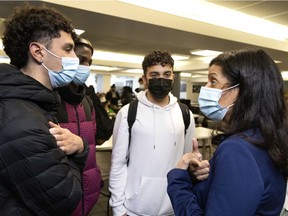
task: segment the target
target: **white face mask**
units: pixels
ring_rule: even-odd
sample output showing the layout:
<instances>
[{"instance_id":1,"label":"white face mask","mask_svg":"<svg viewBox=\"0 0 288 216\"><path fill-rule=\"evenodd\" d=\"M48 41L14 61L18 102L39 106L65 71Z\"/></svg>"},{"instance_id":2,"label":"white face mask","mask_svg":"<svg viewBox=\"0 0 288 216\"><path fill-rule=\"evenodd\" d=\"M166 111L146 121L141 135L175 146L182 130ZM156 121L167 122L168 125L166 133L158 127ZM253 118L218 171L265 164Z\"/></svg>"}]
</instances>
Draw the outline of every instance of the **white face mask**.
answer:
<instances>
[{"instance_id":1,"label":"white face mask","mask_svg":"<svg viewBox=\"0 0 288 216\"><path fill-rule=\"evenodd\" d=\"M50 70L42 61L42 66L48 70L48 72L51 84L53 88L64 86L72 82L76 74L79 64L79 60L78 58L70 57L60 57L43 47L48 53L60 59L61 59L62 65L62 70L58 71L54 71Z\"/></svg>"},{"instance_id":2,"label":"white face mask","mask_svg":"<svg viewBox=\"0 0 288 216\"><path fill-rule=\"evenodd\" d=\"M232 104L226 107L222 107L219 105L219 101L221 97L223 92L227 91L236 87L240 85L241 84L237 84L233 86L223 90L219 89L205 87L201 87L200 93L198 99L199 107L202 113L210 119L216 121L221 121L224 117L228 111L230 107L234 105L235 104Z\"/></svg>"}]
</instances>

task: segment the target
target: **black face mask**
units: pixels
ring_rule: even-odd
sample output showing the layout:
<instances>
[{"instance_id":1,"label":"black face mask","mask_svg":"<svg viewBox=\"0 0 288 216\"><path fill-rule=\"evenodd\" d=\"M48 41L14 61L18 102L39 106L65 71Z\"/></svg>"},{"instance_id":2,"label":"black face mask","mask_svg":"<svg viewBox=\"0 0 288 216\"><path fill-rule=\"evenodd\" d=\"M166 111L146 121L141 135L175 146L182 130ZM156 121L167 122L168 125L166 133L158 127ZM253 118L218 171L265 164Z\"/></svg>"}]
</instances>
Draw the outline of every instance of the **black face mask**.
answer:
<instances>
[{"instance_id":1,"label":"black face mask","mask_svg":"<svg viewBox=\"0 0 288 216\"><path fill-rule=\"evenodd\" d=\"M149 79L148 82L148 88L152 95L156 98L161 99L167 96L172 89L173 81L174 80L162 78L158 78L156 79Z\"/></svg>"}]
</instances>

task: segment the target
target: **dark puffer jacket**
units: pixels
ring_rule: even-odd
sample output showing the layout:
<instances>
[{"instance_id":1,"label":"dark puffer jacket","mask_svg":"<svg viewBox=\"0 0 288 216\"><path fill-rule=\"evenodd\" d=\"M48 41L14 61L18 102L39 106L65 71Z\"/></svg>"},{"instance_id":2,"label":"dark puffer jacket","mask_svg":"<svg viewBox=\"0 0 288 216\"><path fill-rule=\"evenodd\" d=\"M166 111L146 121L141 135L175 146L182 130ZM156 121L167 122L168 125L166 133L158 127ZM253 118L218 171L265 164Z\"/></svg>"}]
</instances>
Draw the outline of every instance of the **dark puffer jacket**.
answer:
<instances>
[{"instance_id":1,"label":"dark puffer jacket","mask_svg":"<svg viewBox=\"0 0 288 216\"><path fill-rule=\"evenodd\" d=\"M76 90L72 90L71 85L63 87L57 89L60 95L62 100L57 117L59 123L63 128L67 128L73 133L78 135L84 139L88 142L90 147L88 159L82 175L83 196L82 200L77 207L71 216L81 216L88 215L98 199L101 190L102 180L100 169L98 168L96 160L96 122L94 108L91 100L85 94L85 90L84 86L78 86Z\"/></svg>"},{"instance_id":2,"label":"dark puffer jacket","mask_svg":"<svg viewBox=\"0 0 288 216\"><path fill-rule=\"evenodd\" d=\"M85 164L89 149L85 142L84 152L80 154L75 154L67 157L61 149L57 147L55 138L50 134L49 129L48 121L55 121L55 116L59 103L59 95L54 93L50 90L34 79L24 74L14 67L7 64L0 64L0 216L18 215L25 216L29 215L58 216L70 215L78 204L82 195L80 174Z\"/></svg>"}]
</instances>

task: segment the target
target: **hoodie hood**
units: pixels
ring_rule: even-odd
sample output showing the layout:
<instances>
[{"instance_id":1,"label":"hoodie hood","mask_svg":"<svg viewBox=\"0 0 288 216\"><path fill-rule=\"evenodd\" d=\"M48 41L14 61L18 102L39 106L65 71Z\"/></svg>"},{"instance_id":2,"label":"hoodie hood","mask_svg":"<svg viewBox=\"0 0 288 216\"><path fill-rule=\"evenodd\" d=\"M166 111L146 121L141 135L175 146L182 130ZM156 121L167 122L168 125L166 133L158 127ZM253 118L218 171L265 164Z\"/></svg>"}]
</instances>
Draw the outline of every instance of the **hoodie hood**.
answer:
<instances>
[{"instance_id":1,"label":"hoodie hood","mask_svg":"<svg viewBox=\"0 0 288 216\"><path fill-rule=\"evenodd\" d=\"M158 106L147 99L146 94L148 90L144 90L146 91L141 91L136 95L138 100L147 106ZM175 105L176 104L178 99L170 93L169 94L169 104L167 106L163 107L163 109L170 108L170 107Z\"/></svg>"},{"instance_id":2,"label":"hoodie hood","mask_svg":"<svg viewBox=\"0 0 288 216\"><path fill-rule=\"evenodd\" d=\"M14 66L7 64L0 64L0 100L7 99L18 99L30 101L38 105L42 108L47 111L57 111L60 102L60 98L58 93L54 92L47 88L39 82L31 77L23 73L18 69Z\"/></svg>"}]
</instances>

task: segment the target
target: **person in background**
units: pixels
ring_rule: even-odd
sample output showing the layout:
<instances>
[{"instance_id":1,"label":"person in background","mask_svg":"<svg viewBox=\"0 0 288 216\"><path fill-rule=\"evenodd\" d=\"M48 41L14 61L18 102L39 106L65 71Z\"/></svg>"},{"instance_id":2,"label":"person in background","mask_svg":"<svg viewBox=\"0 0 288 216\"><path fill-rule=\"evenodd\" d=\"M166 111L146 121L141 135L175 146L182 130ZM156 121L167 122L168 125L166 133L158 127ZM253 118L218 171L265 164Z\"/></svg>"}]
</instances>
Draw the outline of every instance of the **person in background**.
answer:
<instances>
[{"instance_id":1,"label":"person in background","mask_svg":"<svg viewBox=\"0 0 288 216\"><path fill-rule=\"evenodd\" d=\"M202 215L241 216L246 215L279 216L284 203L286 188L288 145L288 133L287 116L284 98L284 88L282 76L272 58L261 49L243 49L233 51L224 52L210 62L208 74L208 82L206 86L201 88L198 101L201 112L211 119L220 122L219 128L222 132L213 136L213 144L218 146L210 162L211 171L207 180L195 183L191 181L187 168L192 163L198 164L194 154L189 153L184 155L175 168L168 173L168 192L176 215Z\"/></svg>"},{"instance_id":2,"label":"person in background","mask_svg":"<svg viewBox=\"0 0 288 216\"><path fill-rule=\"evenodd\" d=\"M76 34L70 21L57 11L46 7L33 7L27 4L22 7L15 8L14 13L4 21L4 31L2 38L4 49L12 64L0 64L0 164L0 215L56 215L67 216L71 214L78 204L82 197L81 178L81 173L85 165L89 149L88 144L78 136L59 126L55 117L60 102L58 93L53 92L53 88L69 84L74 78L79 64L79 60L73 50Z\"/></svg>"},{"instance_id":3,"label":"person in background","mask_svg":"<svg viewBox=\"0 0 288 216\"><path fill-rule=\"evenodd\" d=\"M141 77L138 79L139 87L135 89L135 92L138 93L141 91L144 91L145 89L145 85L142 77Z\"/></svg>"},{"instance_id":4,"label":"person in background","mask_svg":"<svg viewBox=\"0 0 288 216\"><path fill-rule=\"evenodd\" d=\"M102 145L105 141L109 140L112 135L113 130L114 122L110 117L107 112L105 108L101 102L100 97L95 92L93 85L90 85L90 86L86 88L86 94L92 101L94 108L96 112L96 123L97 127L96 128L96 132L97 136L96 137L96 141L97 145Z\"/></svg>"},{"instance_id":5,"label":"person in background","mask_svg":"<svg viewBox=\"0 0 288 216\"><path fill-rule=\"evenodd\" d=\"M102 102L102 104L104 107L106 111L111 119L115 118L116 114L113 110L113 109L110 108L110 101L106 101L106 98L105 101Z\"/></svg>"},{"instance_id":6,"label":"person in background","mask_svg":"<svg viewBox=\"0 0 288 216\"><path fill-rule=\"evenodd\" d=\"M166 175L169 170L173 168L184 152L188 152L192 151L192 139L195 128L193 114L189 110L190 120L190 124L185 134L185 128L181 110L176 98L170 92L172 88L174 77L173 71L174 61L169 52L157 51L153 51L145 56L142 65L144 73L143 78L147 84L148 90L137 93L138 103L138 109L135 122L132 128L130 146L127 117L130 103L121 108L116 117L113 134L113 145L109 183L109 189L111 193L110 206L112 207L114 216L131 215L174 215L172 206L166 191L167 185ZM199 179L205 179L209 170L209 162L203 160L195 173Z\"/></svg>"},{"instance_id":7,"label":"person in background","mask_svg":"<svg viewBox=\"0 0 288 216\"><path fill-rule=\"evenodd\" d=\"M117 90L116 91L116 87L115 84L113 84L110 89L106 94L106 100L110 101L110 104L116 107L118 106L118 101L120 100L120 96Z\"/></svg>"},{"instance_id":8,"label":"person in background","mask_svg":"<svg viewBox=\"0 0 288 216\"><path fill-rule=\"evenodd\" d=\"M124 86L122 89L122 93L120 98L122 105L123 106L131 102L131 101L136 99L135 94L133 92L132 88L129 86Z\"/></svg>"},{"instance_id":9,"label":"person in background","mask_svg":"<svg viewBox=\"0 0 288 216\"><path fill-rule=\"evenodd\" d=\"M106 101L106 96L105 98L106 94L107 93L102 93L104 92L100 93L97 94L99 98L101 103L107 102Z\"/></svg>"},{"instance_id":10,"label":"person in background","mask_svg":"<svg viewBox=\"0 0 288 216\"><path fill-rule=\"evenodd\" d=\"M101 172L97 164L96 157L96 124L95 113L92 101L86 94L86 88L85 83L90 73L90 66L92 62L93 48L91 44L88 40L81 37L78 37L75 41L75 45L74 49L75 53L80 60L80 64L76 74L77 79L75 79L68 85L56 89L60 94L62 102L57 115L58 123L59 121L61 127L69 129L72 132L80 136L89 143L89 156L83 172L81 180L82 180L83 193L82 198L72 215L73 216L80 216L87 215L93 207L97 201L101 190L102 182Z\"/></svg>"}]
</instances>

